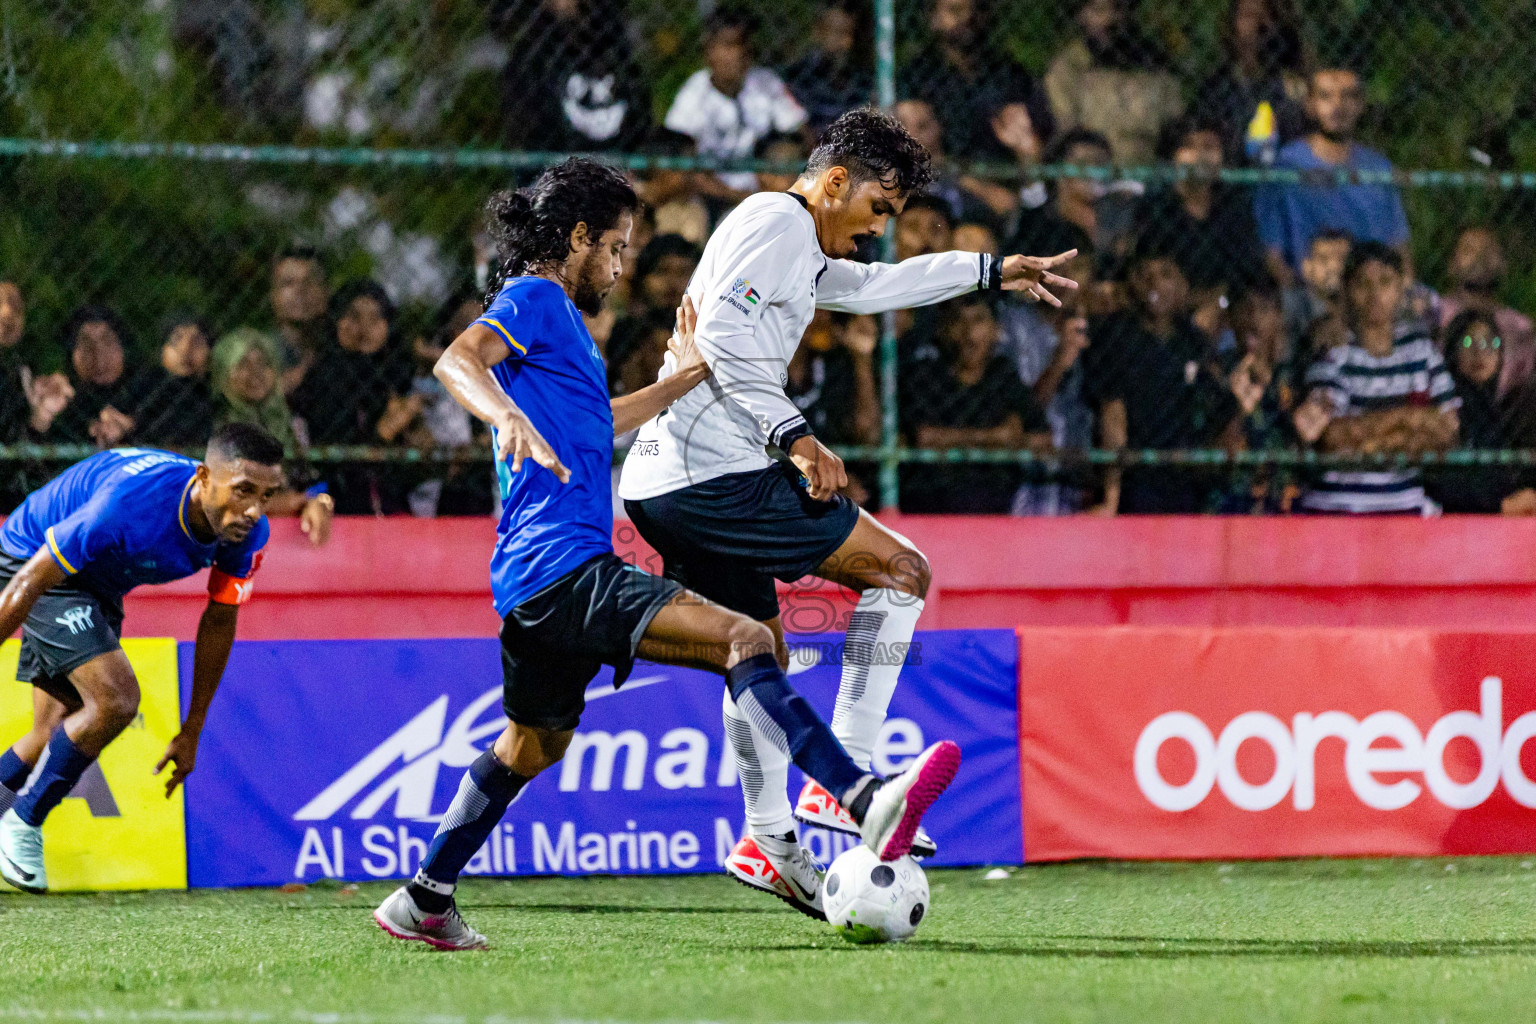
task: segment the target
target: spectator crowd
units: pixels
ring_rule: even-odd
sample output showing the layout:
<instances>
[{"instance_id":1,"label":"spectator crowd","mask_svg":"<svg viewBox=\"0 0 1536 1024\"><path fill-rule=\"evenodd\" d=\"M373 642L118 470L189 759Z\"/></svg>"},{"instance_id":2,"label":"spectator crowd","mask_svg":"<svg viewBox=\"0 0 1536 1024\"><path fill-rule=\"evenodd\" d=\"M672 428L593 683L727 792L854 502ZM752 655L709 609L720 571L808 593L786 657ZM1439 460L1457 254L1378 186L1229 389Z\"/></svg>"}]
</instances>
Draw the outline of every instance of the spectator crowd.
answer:
<instances>
[{"instance_id":1,"label":"spectator crowd","mask_svg":"<svg viewBox=\"0 0 1536 1024\"><path fill-rule=\"evenodd\" d=\"M1082 286L1058 309L980 294L897 315L897 411L902 443L912 447L1037 453L1044 461L904 464L899 478L903 510L941 513L1536 513L1536 478L1515 465L1307 470L1260 461L1250 467L1090 466L1075 454L1087 449L1425 455L1463 448L1536 448L1536 340L1530 318L1500 302L1509 269L1498 232L1480 222L1464 225L1438 282L1420 279L1401 195L1393 184L1355 183L1336 173L1391 171L1389 161L1356 137L1366 106L1360 69L1313 56L1292 0L1230 0L1219 66L1201 81L1185 82L1138 20L1135 0L1076 0L1073 36L1037 78L1004 51L983 0L926 0L923 41L899 67L896 115L933 156L937 178L893 223L898 259L951 249L1041 255L1078 250L1065 272ZM38 373L17 355L27 326L25 290L0 275L0 442L194 446L229 419L261 423L288 443L307 482L324 481L342 513L481 514L494 502L482 433L430 374L440 350L477 315L487 255L461 271L428 330L403 330L393 281L331 280L324 251L297 245L271 255L267 310L247 324L210 326L207 309L170 310L159 324L129 324L110 306L81 304L57 340L63 370ZM662 117L633 49L621 0L505 0L494 7L512 53L526 42L541 59L505 62L501 75L506 145L539 150L618 150L797 163L838 114L873 100L867 4L830 0L819 6L808 43L792 62L772 68L753 49L761 28L744 9L719 5L704 25L700 66L681 80ZM792 174L656 170L635 177L645 204L611 308L588 321L616 395L650 384L662 364L675 310L713 226L748 194L792 185ZM817 313L784 383L823 442L875 446L881 439L880 325L874 318ZM293 85L307 127L365 137L380 123L408 125L430 104L338 72ZM260 18L247 0L179 5L180 38L205 43L230 102L254 102ZM459 453L445 460L307 463L304 453L330 445L394 446ZM1154 163L1185 169L1166 184L1036 175L1041 164L1098 167ZM1304 171L1300 182L1233 188L1214 176L1229 166ZM850 495L875 502L875 468L851 464ZM0 480L0 500L13 501L24 483L14 474ZM974 173L1002 163L1016 169L1003 180Z\"/></svg>"}]
</instances>

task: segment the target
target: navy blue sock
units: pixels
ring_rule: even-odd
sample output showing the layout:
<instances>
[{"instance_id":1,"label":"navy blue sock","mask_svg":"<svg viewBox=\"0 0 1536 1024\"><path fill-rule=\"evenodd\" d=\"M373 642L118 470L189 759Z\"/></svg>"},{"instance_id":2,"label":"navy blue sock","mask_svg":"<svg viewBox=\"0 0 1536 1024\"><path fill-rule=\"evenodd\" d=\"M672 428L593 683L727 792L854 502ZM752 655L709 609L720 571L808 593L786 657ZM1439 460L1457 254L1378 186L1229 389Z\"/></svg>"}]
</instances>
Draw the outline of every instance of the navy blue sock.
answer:
<instances>
[{"instance_id":1,"label":"navy blue sock","mask_svg":"<svg viewBox=\"0 0 1536 1024\"><path fill-rule=\"evenodd\" d=\"M489 837L510 804L530 780L503 766L491 750L486 750L469 768L430 845L419 871L410 885L410 891L418 906L429 913L438 913L447 908L460 872Z\"/></svg>"},{"instance_id":2,"label":"navy blue sock","mask_svg":"<svg viewBox=\"0 0 1536 1024\"><path fill-rule=\"evenodd\" d=\"M55 730L43 755L35 780L17 797L12 809L22 821L34 826L41 825L45 818L70 792L96 758L81 752L70 739L62 725Z\"/></svg>"},{"instance_id":3,"label":"navy blue sock","mask_svg":"<svg viewBox=\"0 0 1536 1024\"><path fill-rule=\"evenodd\" d=\"M756 727L772 741L788 750L792 763L838 798L850 791L868 776L853 762L827 725L821 720L807 701L793 690L773 654L763 653L743 660L727 671L725 679L732 697Z\"/></svg>"},{"instance_id":4,"label":"navy blue sock","mask_svg":"<svg viewBox=\"0 0 1536 1024\"><path fill-rule=\"evenodd\" d=\"M33 766L26 763L11 748L0 754L0 785L14 793L19 792L26 782L31 773Z\"/></svg>"},{"instance_id":5,"label":"navy blue sock","mask_svg":"<svg viewBox=\"0 0 1536 1024\"><path fill-rule=\"evenodd\" d=\"M30 775L33 766L27 764L18 757L13 749L7 749L0 757L0 814L9 809Z\"/></svg>"}]
</instances>

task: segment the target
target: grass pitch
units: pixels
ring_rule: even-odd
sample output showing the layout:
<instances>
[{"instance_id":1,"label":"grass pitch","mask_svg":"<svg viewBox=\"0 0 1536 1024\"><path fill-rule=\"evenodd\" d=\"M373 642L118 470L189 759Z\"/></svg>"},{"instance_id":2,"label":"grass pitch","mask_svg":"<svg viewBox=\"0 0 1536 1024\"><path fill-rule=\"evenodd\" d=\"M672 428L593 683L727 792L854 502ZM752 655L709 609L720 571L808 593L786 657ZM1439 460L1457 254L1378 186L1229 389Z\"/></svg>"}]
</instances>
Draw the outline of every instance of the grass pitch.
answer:
<instances>
[{"instance_id":1,"label":"grass pitch","mask_svg":"<svg viewBox=\"0 0 1536 1024\"><path fill-rule=\"evenodd\" d=\"M1536 859L1501 858L1209 864L1088 864L1029 867L1002 881L984 881L982 871L930 871L934 906L915 940L904 947L860 947L721 876L636 879L470 881L459 891L465 916L495 944L488 953L444 954L386 938L368 914L390 887L322 885L292 895L269 890L0 897L0 1020L405 1022L410 1021L924 1021L995 1022L1522 1021L1536 1018Z\"/></svg>"}]
</instances>

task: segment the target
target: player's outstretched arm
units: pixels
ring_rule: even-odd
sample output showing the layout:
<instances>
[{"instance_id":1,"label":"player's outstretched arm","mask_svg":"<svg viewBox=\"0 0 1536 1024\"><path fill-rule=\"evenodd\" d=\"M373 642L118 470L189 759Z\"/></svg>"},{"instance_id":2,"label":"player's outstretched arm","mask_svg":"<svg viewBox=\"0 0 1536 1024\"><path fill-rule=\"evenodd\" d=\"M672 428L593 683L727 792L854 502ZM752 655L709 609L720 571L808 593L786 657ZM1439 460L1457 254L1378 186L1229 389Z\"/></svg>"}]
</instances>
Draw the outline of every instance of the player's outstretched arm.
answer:
<instances>
[{"instance_id":1,"label":"player's outstretched arm","mask_svg":"<svg viewBox=\"0 0 1536 1024\"><path fill-rule=\"evenodd\" d=\"M510 351L501 337L479 322L472 324L454 340L435 365L434 374L466 410L495 429L498 440L498 459L510 462L511 472L520 472L524 459L530 459L554 473L563 484L569 481L570 473L532 423L491 376L490 368L508 357Z\"/></svg>"},{"instance_id":2,"label":"player's outstretched arm","mask_svg":"<svg viewBox=\"0 0 1536 1024\"><path fill-rule=\"evenodd\" d=\"M67 575L47 547L42 547L30 558L0 593L0 640L6 639L20 629L35 603L43 593L63 582Z\"/></svg>"},{"instance_id":3,"label":"player's outstretched arm","mask_svg":"<svg viewBox=\"0 0 1536 1024\"><path fill-rule=\"evenodd\" d=\"M837 312L872 315L894 310L916 308L940 302L987 287L996 265L993 257L958 251L919 255L896 263L860 263L845 259L828 259L818 280L815 297L817 307Z\"/></svg>"},{"instance_id":4,"label":"player's outstretched arm","mask_svg":"<svg viewBox=\"0 0 1536 1024\"><path fill-rule=\"evenodd\" d=\"M672 374L633 394L617 397L611 400L615 437L641 426L709 377L710 371L695 342L697 315L691 298L685 295L678 309L675 332L669 343L669 350L677 368Z\"/></svg>"},{"instance_id":5,"label":"player's outstretched arm","mask_svg":"<svg viewBox=\"0 0 1536 1024\"><path fill-rule=\"evenodd\" d=\"M180 731L170 742L165 753L153 770L157 776L169 763L173 765L165 790L168 799L194 769L200 737L207 714L225 670L235 637L239 610L237 605L209 601L201 618L196 635L192 687L188 711Z\"/></svg>"},{"instance_id":6,"label":"player's outstretched arm","mask_svg":"<svg viewBox=\"0 0 1536 1024\"><path fill-rule=\"evenodd\" d=\"M873 314L934 304L972 291L996 289L1025 291L1032 298L1059 306L1060 302L1052 291L1078 287L1074 281L1049 272L1076 255L1076 249L1052 257L1010 256L1000 260L990 255L956 251L916 256L894 264L880 263L862 264L847 260L828 260L815 294L818 308L857 314Z\"/></svg>"}]
</instances>

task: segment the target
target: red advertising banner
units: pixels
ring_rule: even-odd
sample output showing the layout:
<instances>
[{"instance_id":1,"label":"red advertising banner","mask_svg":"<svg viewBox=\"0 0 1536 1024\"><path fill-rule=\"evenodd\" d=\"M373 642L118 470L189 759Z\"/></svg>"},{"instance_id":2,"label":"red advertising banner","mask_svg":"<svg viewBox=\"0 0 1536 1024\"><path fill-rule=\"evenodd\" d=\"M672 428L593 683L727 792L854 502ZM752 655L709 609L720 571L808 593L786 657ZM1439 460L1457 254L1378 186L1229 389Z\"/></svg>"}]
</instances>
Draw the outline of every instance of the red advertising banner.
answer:
<instances>
[{"instance_id":1,"label":"red advertising banner","mask_svg":"<svg viewBox=\"0 0 1536 1024\"><path fill-rule=\"evenodd\" d=\"M1026 860L1084 858L1254 858L1326 855L1451 855L1536 851L1536 691L1536 633L1449 633L1403 629L1125 628L1020 628L1019 717Z\"/></svg>"}]
</instances>

